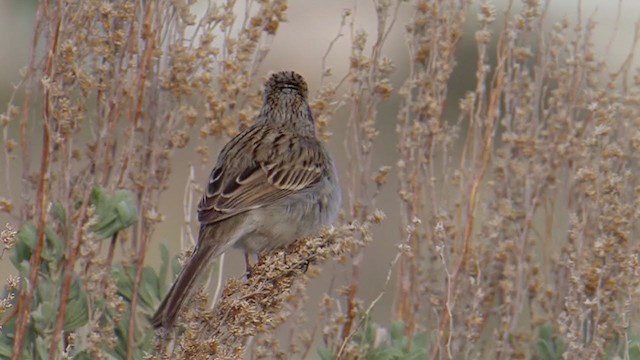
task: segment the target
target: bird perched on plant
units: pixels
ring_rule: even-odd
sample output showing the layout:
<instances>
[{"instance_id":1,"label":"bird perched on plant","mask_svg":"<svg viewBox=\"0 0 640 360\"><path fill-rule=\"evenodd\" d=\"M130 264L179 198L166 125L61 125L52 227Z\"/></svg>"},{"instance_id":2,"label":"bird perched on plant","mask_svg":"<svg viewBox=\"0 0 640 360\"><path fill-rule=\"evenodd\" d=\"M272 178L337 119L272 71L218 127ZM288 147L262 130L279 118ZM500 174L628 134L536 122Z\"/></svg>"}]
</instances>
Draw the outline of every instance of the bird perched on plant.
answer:
<instances>
[{"instance_id":1,"label":"bird perched on plant","mask_svg":"<svg viewBox=\"0 0 640 360\"><path fill-rule=\"evenodd\" d=\"M196 247L192 255L180 273L151 320L153 327L172 328L178 314L200 274L204 273L212 260L233 246L245 250L245 259L249 253L259 253L288 245L299 239L312 234L334 221L337 216L341 200L341 193L333 159L317 137L313 116L307 101L308 91L307 84L301 75L291 71L283 71L271 75L265 85L263 106L253 125L232 138L224 147L218 156L217 163L210 175L206 190L198 207L198 218L201 224Z\"/></svg>"}]
</instances>

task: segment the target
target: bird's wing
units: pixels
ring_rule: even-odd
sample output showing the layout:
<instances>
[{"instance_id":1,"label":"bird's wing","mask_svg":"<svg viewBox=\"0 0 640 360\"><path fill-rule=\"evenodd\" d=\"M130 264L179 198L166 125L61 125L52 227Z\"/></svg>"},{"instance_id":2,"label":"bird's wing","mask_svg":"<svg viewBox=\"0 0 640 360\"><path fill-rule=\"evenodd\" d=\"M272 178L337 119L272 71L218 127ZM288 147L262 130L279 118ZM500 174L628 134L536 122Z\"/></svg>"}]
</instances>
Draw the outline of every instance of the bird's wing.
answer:
<instances>
[{"instance_id":1,"label":"bird's wing","mask_svg":"<svg viewBox=\"0 0 640 360\"><path fill-rule=\"evenodd\" d=\"M207 188L198 208L198 219L203 225L217 222L246 211L262 207L291 194L301 191L318 182L327 165L327 159L320 143L314 138L292 138L290 134L275 129L266 133L250 136L256 138L262 137L262 141L231 141L228 145L228 149L223 149L217 165L211 173Z\"/></svg>"}]
</instances>

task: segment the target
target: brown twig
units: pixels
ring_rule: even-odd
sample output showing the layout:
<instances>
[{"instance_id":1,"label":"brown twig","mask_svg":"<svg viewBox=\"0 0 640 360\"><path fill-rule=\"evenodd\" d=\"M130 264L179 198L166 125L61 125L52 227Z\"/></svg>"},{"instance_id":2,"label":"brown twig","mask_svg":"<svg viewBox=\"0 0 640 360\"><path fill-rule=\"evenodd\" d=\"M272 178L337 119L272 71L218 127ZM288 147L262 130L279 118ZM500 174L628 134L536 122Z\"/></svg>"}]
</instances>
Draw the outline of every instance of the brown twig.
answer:
<instances>
[{"instance_id":1,"label":"brown twig","mask_svg":"<svg viewBox=\"0 0 640 360\"><path fill-rule=\"evenodd\" d=\"M22 211L20 217L21 221L26 221L28 217L28 211L29 195L31 192L31 183L29 180L30 176L31 160L29 148L28 133L29 118L31 103L31 91L27 85L25 92L22 107L19 125L20 129L20 141L22 168L22 192L21 196L23 201ZM36 70L35 66L37 53L36 52L44 21L46 17L42 6L38 6L36 22L32 38L29 64L23 78L25 82L34 81L33 75Z\"/></svg>"},{"instance_id":2,"label":"brown twig","mask_svg":"<svg viewBox=\"0 0 640 360\"><path fill-rule=\"evenodd\" d=\"M358 165L357 170L349 172L352 215L357 219L363 221L367 214L367 209L372 205L367 200L369 196L369 183L371 175L372 153L372 143L375 137L370 130L376 126L370 121L376 117L378 107L383 98L376 91L376 83L384 76L379 68L382 61L382 49L390 31L393 27L397 18L400 2L397 2L393 14L389 12L390 4L374 1L376 9L377 25L376 41L372 46L368 59L371 68L361 68L357 62L353 63L350 71L353 78L353 84L351 90L353 97L349 119L350 137L345 138L348 159L353 154ZM363 248L352 257L351 276L349 288L347 294L347 305L346 320L342 329L342 339L345 340L351 334L353 323L357 315L357 302L358 286L360 279L360 268L364 257ZM352 58L362 57L363 50L357 43L361 35L355 32L355 16L353 16L350 24L352 44ZM337 36L331 43L323 58L324 60L337 38ZM357 12L354 5L353 13Z\"/></svg>"},{"instance_id":3,"label":"brown twig","mask_svg":"<svg viewBox=\"0 0 640 360\"><path fill-rule=\"evenodd\" d=\"M160 16L159 9L151 6L152 2L148 2L145 9L143 37L146 43L139 75L138 92L138 96L135 113L134 126L137 126L139 119L142 115L142 108L144 96L145 81L148 70L148 66L152 59L152 55L156 48L157 36L159 32L156 26L158 25ZM135 315L144 266L143 266L150 237L150 229L147 225L146 221L142 219L141 224L142 233L136 260L137 265L136 274L130 309L130 313L128 326L127 349L127 360L133 359L135 336ZM153 153L156 146L152 145L149 157L152 163L148 163L150 171L147 174L147 178L155 176L155 170ZM145 186L142 191L140 206L140 210L144 217L145 208L144 204L148 188ZM152 136L155 129L155 122L149 123L149 135Z\"/></svg>"},{"instance_id":4,"label":"brown twig","mask_svg":"<svg viewBox=\"0 0 640 360\"><path fill-rule=\"evenodd\" d=\"M357 331L363 327L366 328L366 324L370 316L371 312L387 291L388 286L390 282L393 269L402 255L403 250L398 248L398 252L394 258L389 265L386 277L381 290L375 298L371 302L356 325L353 331L347 334L344 338L339 350L336 355L335 359L341 359L346 347L350 341L353 336L357 333ZM404 244L400 246L407 246Z\"/></svg>"},{"instance_id":5,"label":"brown twig","mask_svg":"<svg viewBox=\"0 0 640 360\"><path fill-rule=\"evenodd\" d=\"M131 157L134 151L135 138L135 133L139 126L140 120L142 116L142 110L146 80L147 78L148 66L151 60L151 56L156 47L156 36L154 36L154 31L151 27L151 2L147 2L144 12L144 16L142 38L146 40L146 44L141 61L139 65L137 81L137 97L135 110L132 115L133 120L129 129L127 149L122 153L121 160L121 168L116 187L119 187L123 185L130 168ZM134 32L135 22L132 21L127 42L132 43L136 33ZM134 13L136 15L139 8L139 2L136 2ZM130 57L133 58L134 52L132 48L130 51ZM151 46L148 45L151 41Z\"/></svg>"},{"instance_id":6,"label":"brown twig","mask_svg":"<svg viewBox=\"0 0 640 360\"><path fill-rule=\"evenodd\" d=\"M58 310L58 314L49 350L49 358L55 358L58 350L58 340L62 332L68 303L68 299L73 277L75 263L83 241L84 231L84 227L80 224L85 224L87 220L87 212L92 191L92 188L86 188L83 200L81 207L79 211L80 213L74 233L73 239L75 244L71 249L71 251L66 260L64 271L64 275L60 300L60 306Z\"/></svg>"},{"instance_id":7,"label":"brown twig","mask_svg":"<svg viewBox=\"0 0 640 360\"><path fill-rule=\"evenodd\" d=\"M440 338L453 329L447 329L448 324L450 328L451 315L457 298L458 279L466 265L471 245L471 239L475 223L475 216L478 200L478 193L491 159L494 135L505 77L505 66L504 62L508 51L503 32L498 45L498 63L488 101L481 152L474 178L467 192L468 198L466 205L466 220L464 224L462 239L462 245L459 257L447 285L451 297L447 301L444 306L445 310L439 325L439 334ZM433 346L430 358L435 359L441 347ZM449 346L448 340L445 347ZM445 336L450 340L449 335Z\"/></svg>"},{"instance_id":8,"label":"brown twig","mask_svg":"<svg viewBox=\"0 0 640 360\"><path fill-rule=\"evenodd\" d=\"M70 252L65 260L65 266L58 313L54 329L51 335L51 341L49 349L49 358L55 358L58 350L59 341L63 328L69 294L73 277L76 260L82 242L83 236L82 226L86 221L87 210L91 194L91 189L85 189L83 201L80 209L80 213L74 233L73 239L75 245L70 248ZM61 22L63 16L62 3L58 3L56 7L56 21L57 19L56 34L49 56L51 58L55 53L59 35ZM47 103L47 107L45 107L45 120L48 124L49 114L49 98L46 93L47 91L45 87L45 96ZM51 73L53 64L52 58L48 63L45 73Z\"/></svg>"},{"instance_id":9,"label":"brown twig","mask_svg":"<svg viewBox=\"0 0 640 360\"><path fill-rule=\"evenodd\" d=\"M44 106L42 156L36 206L38 219L36 248L32 255L30 263L30 279L28 284L22 288L19 299L20 305L20 312L16 321L16 326L12 360L18 360L22 352L25 339L25 334L30 317L31 305L36 287L45 237L45 228L47 216L47 205L49 182L49 170L51 150L51 126L50 91L45 85L44 92L44 96L45 102ZM53 58L57 48L61 22L61 15L57 14L52 37L51 46L48 54L44 73L46 77L51 78L54 66ZM49 15L45 9L45 17ZM57 3L58 11L61 4Z\"/></svg>"},{"instance_id":10,"label":"brown twig","mask_svg":"<svg viewBox=\"0 0 640 360\"><path fill-rule=\"evenodd\" d=\"M13 307L9 314L5 317L1 319L0 320L0 327L4 326L7 323L16 316L19 312L20 306L20 302L18 302L15 307Z\"/></svg>"}]
</instances>

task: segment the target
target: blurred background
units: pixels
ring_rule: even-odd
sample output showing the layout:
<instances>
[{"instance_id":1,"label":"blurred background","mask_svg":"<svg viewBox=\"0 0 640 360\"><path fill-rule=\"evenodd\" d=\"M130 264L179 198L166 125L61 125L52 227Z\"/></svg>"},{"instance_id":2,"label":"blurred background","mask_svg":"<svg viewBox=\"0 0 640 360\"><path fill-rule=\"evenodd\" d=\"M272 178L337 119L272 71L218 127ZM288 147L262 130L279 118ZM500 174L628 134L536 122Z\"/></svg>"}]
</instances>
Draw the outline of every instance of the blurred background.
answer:
<instances>
[{"instance_id":1,"label":"blurred background","mask_svg":"<svg viewBox=\"0 0 640 360\"><path fill-rule=\"evenodd\" d=\"M375 9L370 1L310 0L289 1L288 21L280 26L261 70L263 76L272 71L289 69L298 71L306 77L312 94L318 89L323 56L338 32L342 14L345 9L352 9L357 29L362 29L373 35L376 29ZM1 0L0 8L0 112L4 112L12 94L13 86L21 81L19 73L28 58L37 2L32 0ZM634 29L640 13L640 1L583 0L581 4L583 16L592 16L597 21L595 42L600 56L604 57L612 67L617 68L625 59L633 41ZM173 171L168 189L163 195L159 208L165 220L157 227L153 242L164 242L174 253L180 249L179 236L184 217L182 206L185 182L191 165L195 166L197 183L204 184L219 151L225 140L210 142L210 163L202 166L195 155L193 146L178 150L173 157ZM383 226L375 228L374 242L365 250L360 296L366 304L379 295L388 270L387 264L393 259L399 231L398 211L400 206L396 194L395 178L391 175L390 182L378 198L377 205L387 216ZM464 92L475 87L476 44L473 38L473 30L476 26L475 5L468 14L467 29L459 48L458 65L450 82L449 99L449 110L452 114ZM384 165L395 166L397 160L395 128L398 100L394 93L389 101L384 102L376 120L380 134L374 145L374 169ZM404 31L404 24L414 10L407 4L402 6L396 23L384 50L385 54L395 63L396 70L392 77L394 89L398 88L406 77L408 63ZM347 267L329 264L320 277L312 281L308 294L311 300L308 307L312 312L314 300L327 290L331 282L335 287L348 281L349 271ZM337 81L348 71L351 42L348 26L327 57L327 63L333 70L333 80ZM348 113L343 109L331 120L330 129L333 135L329 143L330 150L337 160L340 174L345 174L344 148L343 141ZM564 17L574 20L578 10L577 0L552 0L549 22L555 22ZM239 276L245 270L242 255L235 250L226 255L225 268L226 276ZM382 323L388 322L392 306L392 295L386 294L371 313L376 321ZM19 189L19 164L13 161L11 168L0 162L0 172L8 173L14 189ZM19 195L6 193L6 178L3 174L0 178L0 195L19 201ZM152 244L146 262L152 265L160 257L157 248ZM10 262L3 259L0 263L0 273L3 277L13 271ZM501 26L501 14L507 1L495 1L498 19L495 26ZM11 223L17 228L19 224L6 214L0 214L0 224ZM205 9L205 2L199 2L196 8ZM40 141L40 136L34 133L33 141Z\"/></svg>"}]
</instances>

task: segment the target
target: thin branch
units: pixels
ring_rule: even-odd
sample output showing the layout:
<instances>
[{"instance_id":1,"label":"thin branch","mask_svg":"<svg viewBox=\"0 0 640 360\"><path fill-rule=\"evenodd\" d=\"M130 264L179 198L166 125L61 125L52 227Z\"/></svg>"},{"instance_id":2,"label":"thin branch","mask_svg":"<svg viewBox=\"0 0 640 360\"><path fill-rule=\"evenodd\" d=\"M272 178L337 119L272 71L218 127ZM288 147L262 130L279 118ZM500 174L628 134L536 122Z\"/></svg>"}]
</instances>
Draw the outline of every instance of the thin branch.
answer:
<instances>
[{"instance_id":1,"label":"thin branch","mask_svg":"<svg viewBox=\"0 0 640 360\"><path fill-rule=\"evenodd\" d=\"M72 282L74 272L74 268L79 251L83 241L85 227L81 225L87 223L87 213L92 191L90 187L85 190L83 201L80 210L80 215L75 230L73 239L75 244L71 249L71 253L67 256L64 272L64 278L62 286L60 301L60 305L54 330L52 334L52 338L49 350L49 356L51 359L55 358L58 348L58 339L63 330L64 320L68 303L68 298Z\"/></svg>"},{"instance_id":2,"label":"thin branch","mask_svg":"<svg viewBox=\"0 0 640 360\"><path fill-rule=\"evenodd\" d=\"M145 186L142 190L140 198L140 209L143 217L140 228L146 230L141 235L141 239L138 250L138 255L136 259L137 268L130 308L127 339L127 360L133 360L135 336L135 324L137 303L144 266L143 266L146 255L150 235L148 229L145 210L145 202L148 191L148 187ZM159 32L157 28L159 24L159 14L151 15L159 10L151 6L152 2L148 2L145 11L145 18L143 27L148 30L143 32L143 36L146 45L142 62L150 62L152 59L150 55L157 47L157 36ZM155 176L154 158L150 156L151 162L149 165L149 173L147 173L147 177ZM153 137L154 126L154 122L149 123L149 135ZM143 93L139 93L138 106L141 106ZM140 70L148 71L147 65L143 64ZM152 146L151 153L156 145L149 139ZM146 74L139 74L139 76L146 78ZM136 117L140 114L136 110ZM138 84L143 87L142 84Z\"/></svg>"},{"instance_id":3,"label":"thin branch","mask_svg":"<svg viewBox=\"0 0 640 360\"><path fill-rule=\"evenodd\" d=\"M360 320L349 334L344 338L337 354L335 358L340 359L346 347L351 339L366 322L368 319L371 312L375 306L386 292L391 279L393 269L403 253L403 251L399 250L394 258L391 262L388 268L387 274L382 289L374 299L369 305L363 314Z\"/></svg>"},{"instance_id":4,"label":"thin branch","mask_svg":"<svg viewBox=\"0 0 640 360\"><path fill-rule=\"evenodd\" d=\"M47 210L49 187L49 170L51 150L51 102L49 84L44 86L44 106L43 129L42 155L36 205L38 219L37 232L37 243L30 262L30 276L29 283L23 286L21 292L19 302L21 303L20 310L16 324L15 336L13 346L13 353L12 360L18 360L22 353L27 327L30 317L31 305L36 287L45 237L45 228L47 217ZM57 50L60 29L62 16L58 13L56 17L56 22L53 29L51 45L49 50L45 67L44 75L47 79L51 79L54 67L53 58ZM60 11L61 1L57 5L57 10ZM45 10L45 17L49 15Z\"/></svg>"}]
</instances>

